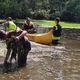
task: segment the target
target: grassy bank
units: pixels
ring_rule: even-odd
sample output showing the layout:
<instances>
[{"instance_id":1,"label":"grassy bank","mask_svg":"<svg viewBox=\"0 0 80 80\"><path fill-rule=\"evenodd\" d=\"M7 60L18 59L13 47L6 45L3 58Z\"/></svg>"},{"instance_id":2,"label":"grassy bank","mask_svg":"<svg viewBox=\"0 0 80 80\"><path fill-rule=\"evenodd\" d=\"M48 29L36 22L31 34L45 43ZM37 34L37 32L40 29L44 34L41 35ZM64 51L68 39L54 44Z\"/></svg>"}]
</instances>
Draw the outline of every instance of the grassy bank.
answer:
<instances>
[{"instance_id":1,"label":"grassy bank","mask_svg":"<svg viewBox=\"0 0 80 80\"><path fill-rule=\"evenodd\" d=\"M33 20L33 23L39 25L41 25L41 27L51 27L55 25L55 22L50 20ZM79 28L80 30L80 23L76 23L74 22L70 23L72 22L60 22L60 24L61 24L63 28ZM16 22L22 24L23 24L23 21L25 20L21 19L17 19ZM2 20L1 19L1 21L2 21Z\"/></svg>"},{"instance_id":2,"label":"grassy bank","mask_svg":"<svg viewBox=\"0 0 80 80\"><path fill-rule=\"evenodd\" d=\"M44 20L34 20L34 24L38 24L43 26L46 27L51 27L55 25L55 22L54 21ZM60 22L60 24L61 24L63 28L80 28L80 23L76 23L72 22L73 23L67 22Z\"/></svg>"},{"instance_id":3,"label":"grassy bank","mask_svg":"<svg viewBox=\"0 0 80 80\"><path fill-rule=\"evenodd\" d=\"M41 27L51 27L55 25L55 22L50 20L33 20L33 23L39 25L41 25ZM60 22L60 24L61 24L63 28L79 28L80 30L80 23L71 22L73 23L69 22ZM22 23L23 23L23 20L17 20L17 22Z\"/></svg>"}]
</instances>

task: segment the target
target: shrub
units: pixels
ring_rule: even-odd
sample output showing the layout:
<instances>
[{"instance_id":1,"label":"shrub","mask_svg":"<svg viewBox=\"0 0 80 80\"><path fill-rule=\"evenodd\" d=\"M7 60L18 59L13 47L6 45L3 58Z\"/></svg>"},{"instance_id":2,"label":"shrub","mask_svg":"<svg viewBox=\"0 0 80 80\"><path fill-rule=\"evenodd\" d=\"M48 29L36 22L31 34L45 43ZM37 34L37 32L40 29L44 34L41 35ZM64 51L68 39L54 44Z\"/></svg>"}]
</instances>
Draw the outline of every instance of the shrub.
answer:
<instances>
[{"instance_id":1,"label":"shrub","mask_svg":"<svg viewBox=\"0 0 80 80\"><path fill-rule=\"evenodd\" d=\"M37 10L39 11L34 11L33 18L38 19L49 19L49 12L45 10Z\"/></svg>"}]
</instances>

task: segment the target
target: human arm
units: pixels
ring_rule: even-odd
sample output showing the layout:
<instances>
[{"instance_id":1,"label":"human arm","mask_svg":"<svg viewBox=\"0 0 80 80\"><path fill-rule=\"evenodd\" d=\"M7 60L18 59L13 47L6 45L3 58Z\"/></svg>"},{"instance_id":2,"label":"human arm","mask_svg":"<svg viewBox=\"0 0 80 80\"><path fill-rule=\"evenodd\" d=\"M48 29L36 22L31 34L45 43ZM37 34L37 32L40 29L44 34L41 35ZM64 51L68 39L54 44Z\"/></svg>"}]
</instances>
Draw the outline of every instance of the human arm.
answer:
<instances>
[{"instance_id":1,"label":"human arm","mask_svg":"<svg viewBox=\"0 0 80 80\"><path fill-rule=\"evenodd\" d=\"M56 29L56 27L54 25L52 29L53 29L54 32Z\"/></svg>"},{"instance_id":2,"label":"human arm","mask_svg":"<svg viewBox=\"0 0 80 80\"><path fill-rule=\"evenodd\" d=\"M18 40L24 37L25 35L26 37L27 31L23 30L19 30L18 32L20 32L20 35L15 38Z\"/></svg>"},{"instance_id":3,"label":"human arm","mask_svg":"<svg viewBox=\"0 0 80 80\"><path fill-rule=\"evenodd\" d=\"M4 28L3 29L6 33L6 26L10 25L9 24L8 20L7 22L2 23L0 26Z\"/></svg>"},{"instance_id":4,"label":"human arm","mask_svg":"<svg viewBox=\"0 0 80 80\"><path fill-rule=\"evenodd\" d=\"M33 24L30 29L26 30L30 33L36 33L36 29Z\"/></svg>"},{"instance_id":5,"label":"human arm","mask_svg":"<svg viewBox=\"0 0 80 80\"><path fill-rule=\"evenodd\" d=\"M61 35L64 35L64 32L62 28Z\"/></svg>"},{"instance_id":6,"label":"human arm","mask_svg":"<svg viewBox=\"0 0 80 80\"><path fill-rule=\"evenodd\" d=\"M2 26L3 27L5 32L6 32L6 34L12 33L16 31L16 25L14 30L13 27L11 30L10 26L9 21L7 21L3 23Z\"/></svg>"}]
</instances>

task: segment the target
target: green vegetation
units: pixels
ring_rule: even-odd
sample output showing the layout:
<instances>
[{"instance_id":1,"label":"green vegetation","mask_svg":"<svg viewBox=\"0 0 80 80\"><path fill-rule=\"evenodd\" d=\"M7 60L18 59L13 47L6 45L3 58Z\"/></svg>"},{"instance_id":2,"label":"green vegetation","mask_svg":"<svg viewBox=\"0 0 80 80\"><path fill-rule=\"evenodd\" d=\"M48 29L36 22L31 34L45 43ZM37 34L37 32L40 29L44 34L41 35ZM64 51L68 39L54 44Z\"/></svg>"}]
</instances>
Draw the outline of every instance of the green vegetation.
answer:
<instances>
[{"instance_id":1,"label":"green vegetation","mask_svg":"<svg viewBox=\"0 0 80 80\"><path fill-rule=\"evenodd\" d=\"M6 18L10 16L15 19L18 18L25 19L23 18L29 17L35 19L42 20L46 19L45 20L47 19L48 21L49 19L52 20L57 16L60 16L63 21L74 22L72 21L76 22L80 22L80 0L0 0L0 18Z\"/></svg>"},{"instance_id":2,"label":"green vegetation","mask_svg":"<svg viewBox=\"0 0 80 80\"><path fill-rule=\"evenodd\" d=\"M34 20L34 24L38 24L43 26L46 27L51 27L55 25L55 22L54 21L44 20ZM61 24L63 28L80 28L80 23L76 23L72 22L73 23L67 22L60 22L60 24Z\"/></svg>"},{"instance_id":3,"label":"green vegetation","mask_svg":"<svg viewBox=\"0 0 80 80\"><path fill-rule=\"evenodd\" d=\"M39 25L41 25L41 27L51 27L55 25L55 22L51 20L33 20L33 23ZM63 28L80 28L80 23L70 22L60 22L60 24L61 24ZM16 22L19 23L23 23L24 20L22 19L17 19Z\"/></svg>"},{"instance_id":4,"label":"green vegetation","mask_svg":"<svg viewBox=\"0 0 80 80\"><path fill-rule=\"evenodd\" d=\"M52 20L33 20L33 23L37 25L41 25L41 27L53 27L55 24L56 23ZM62 22L64 21L60 22L60 24L61 24L63 28L79 28L80 30L80 23L72 22ZM18 23L23 24L24 20L25 19L16 19L15 22ZM0 19L0 23L4 22L5 20Z\"/></svg>"}]
</instances>

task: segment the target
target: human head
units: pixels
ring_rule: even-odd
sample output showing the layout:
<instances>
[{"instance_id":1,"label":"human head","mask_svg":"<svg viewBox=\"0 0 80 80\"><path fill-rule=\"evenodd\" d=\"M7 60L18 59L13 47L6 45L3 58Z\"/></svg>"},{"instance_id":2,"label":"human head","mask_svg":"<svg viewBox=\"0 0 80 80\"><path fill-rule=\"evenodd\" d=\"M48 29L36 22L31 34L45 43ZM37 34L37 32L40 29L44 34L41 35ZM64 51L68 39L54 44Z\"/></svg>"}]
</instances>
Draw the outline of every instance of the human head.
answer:
<instances>
[{"instance_id":1,"label":"human head","mask_svg":"<svg viewBox=\"0 0 80 80\"><path fill-rule=\"evenodd\" d=\"M60 17L56 17L55 22L57 25L60 21Z\"/></svg>"},{"instance_id":2,"label":"human head","mask_svg":"<svg viewBox=\"0 0 80 80\"><path fill-rule=\"evenodd\" d=\"M31 20L28 16L26 19L27 22L30 22Z\"/></svg>"},{"instance_id":3,"label":"human head","mask_svg":"<svg viewBox=\"0 0 80 80\"><path fill-rule=\"evenodd\" d=\"M9 17L8 16L7 21L12 21L12 19L13 18Z\"/></svg>"}]
</instances>

